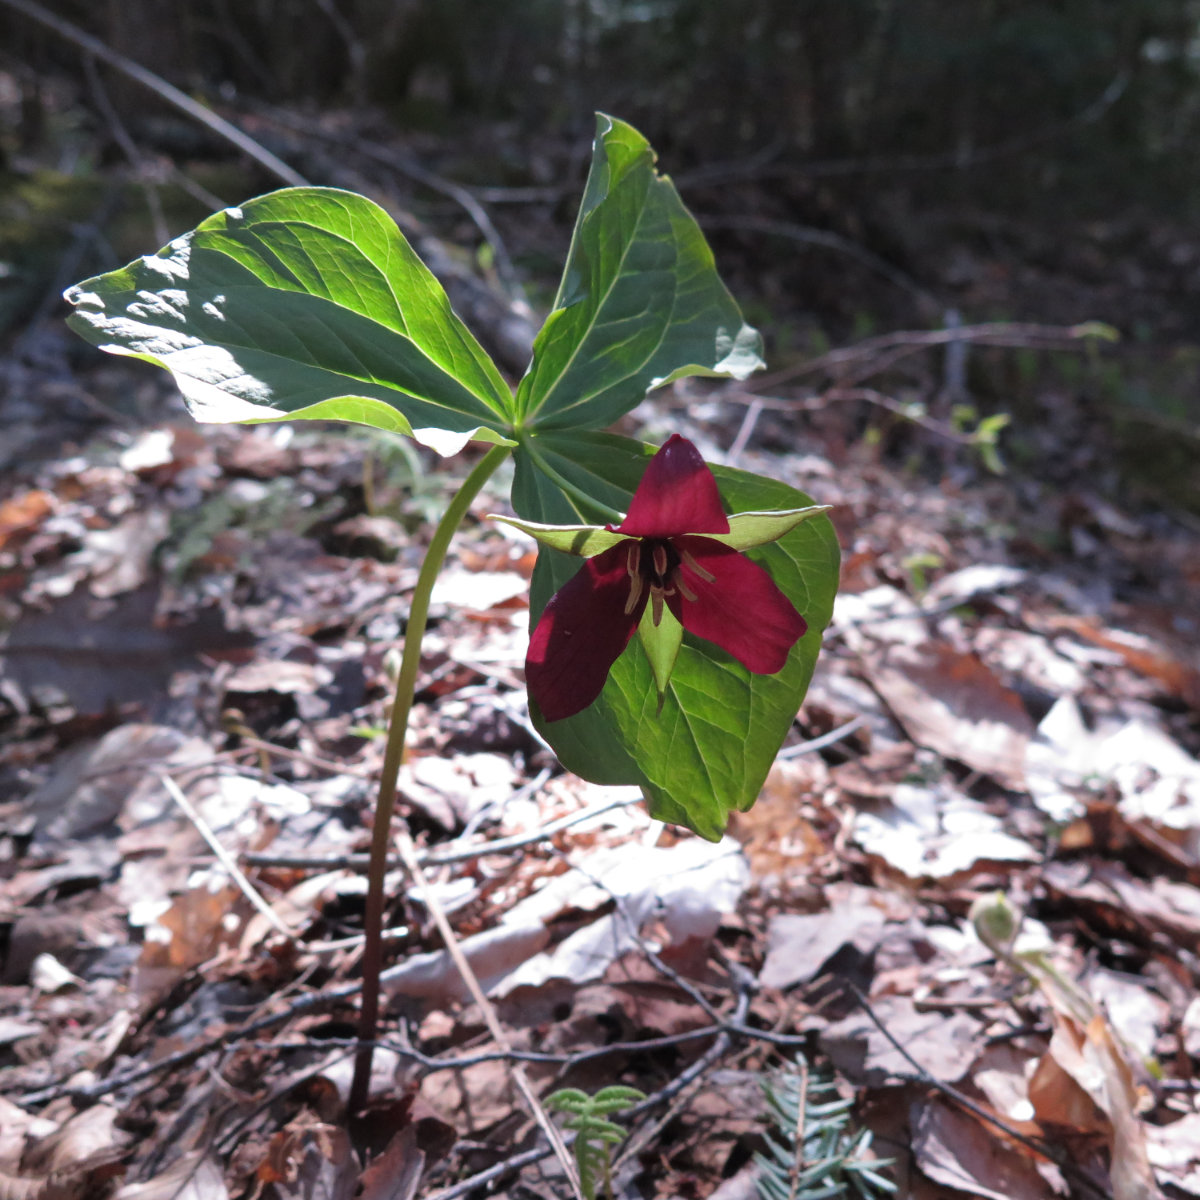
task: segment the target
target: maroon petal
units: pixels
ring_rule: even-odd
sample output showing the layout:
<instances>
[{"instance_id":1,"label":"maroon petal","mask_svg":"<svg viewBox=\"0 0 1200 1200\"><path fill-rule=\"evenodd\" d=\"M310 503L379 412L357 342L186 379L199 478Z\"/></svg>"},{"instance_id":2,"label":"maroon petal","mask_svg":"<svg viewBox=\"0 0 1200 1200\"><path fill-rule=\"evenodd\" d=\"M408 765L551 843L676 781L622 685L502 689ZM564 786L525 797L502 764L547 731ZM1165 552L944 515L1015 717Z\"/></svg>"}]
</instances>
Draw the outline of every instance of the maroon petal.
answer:
<instances>
[{"instance_id":1,"label":"maroon petal","mask_svg":"<svg viewBox=\"0 0 1200 1200\"><path fill-rule=\"evenodd\" d=\"M690 533L728 533L729 527L714 476L693 444L679 435L672 435L651 460L632 499L629 511L618 531L639 537L670 537Z\"/></svg>"},{"instance_id":2,"label":"maroon petal","mask_svg":"<svg viewBox=\"0 0 1200 1200\"><path fill-rule=\"evenodd\" d=\"M699 536L673 539L674 546L686 555L679 569L679 580L697 599L688 601L680 588L667 602L686 630L725 649L752 673L771 674L783 669L792 646L807 631L807 623L762 567L725 545ZM691 568L689 558L711 581Z\"/></svg>"},{"instance_id":3,"label":"maroon petal","mask_svg":"<svg viewBox=\"0 0 1200 1200\"><path fill-rule=\"evenodd\" d=\"M526 679L529 692L548 722L570 717L590 705L602 691L613 662L619 657L636 628L645 605L645 594L632 612L626 614L625 607L632 588L627 569L628 545L621 544L585 561L582 568L551 598L532 634L526 662Z\"/></svg>"}]
</instances>

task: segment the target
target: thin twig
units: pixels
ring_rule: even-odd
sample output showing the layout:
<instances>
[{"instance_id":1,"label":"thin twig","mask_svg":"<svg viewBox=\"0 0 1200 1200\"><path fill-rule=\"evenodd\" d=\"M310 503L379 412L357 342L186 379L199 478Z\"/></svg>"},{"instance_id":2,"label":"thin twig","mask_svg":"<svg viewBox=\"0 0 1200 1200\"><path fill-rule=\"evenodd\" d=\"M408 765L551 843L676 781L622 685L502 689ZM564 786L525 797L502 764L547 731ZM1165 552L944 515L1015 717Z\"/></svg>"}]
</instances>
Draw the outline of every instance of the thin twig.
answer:
<instances>
[{"instance_id":1,"label":"thin twig","mask_svg":"<svg viewBox=\"0 0 1200 1200\"><path fill-rule=\"evenodd\" d=\"M113 105L97 69L95 55L86 52L83 57L85 71L95 104L108 123L112 135L130 164L146 199L156 242L164 246L171 236L165 221L161 199L145 158L141 153Z\"/></svg>"},{"instance_id":2,"label":"thin twig","mask_svg":"<svg viewBox=\"0 0 1200 1200\"><path fill-rule=\"evenodd\" d=\"M330 774L344 775L374 782L375 773L367 769L306 752L285 748L240 731L237 731L242 747L260 751L269 756L276 756L313 766Z\"/></svg>"},{"instance_id":3,"label":"thin twig","mask_svg":"<svg viewBox=\"0 0 1200 1200\"><path fill-rule=\"evenodd\" d=\"M908 354L931 348L961 343L1014 348L1055 348L1100 336L1103 327L1091 321L1069 326L1055 326L1029 322L992 322L927 331L905 330L879 335L799 363L757 379L756 388L768 391L780 384L802 376L823 373L838 377L838 370L856 361L875 358L895 349Z\"/></svg>"},{"instance_id":4,"label":"thin twig","mask_svg":"<svg viewBox=\"0 0 1200 1200\"><path fill-rule=\"evenodd\" d=\"M953 1103L1056 1165L1066 1174L1102 1200L1109 1194L1088 1175L1073 1164L1068 1155L1044 1140L1023 1133L993 1113L932 1074L916 1060L891 1032L876 1013L864 992L852 982L846 981L845 986L853 995L872 1023L889 1043L916 1071L916 1081L933 1088Z\"/></svg>"},{"instance_id":5,"label":"thin twig","mask_svg":"<svg viewBox=\"0 0 1200 1200\"><path fill-rule=\"evenodd\" d=\"M1038 127L1034 132L1021 134L987 146L927 154L883 155L853 159L818 160L805 163L778 163L772 154L760 154L748 164L714 164L679 175L675 181L682 187L691 188L737 180L762 180L797 177L820 177L880 173L888 175L903 171L961 170L1026 152L1033 146L1054 141L1075 130L1100 120L1125 92L1131 80L1131 73L1123 67L1099 96L1075 113L1059 122Z\"/></svg>"},{"instance_id":6,"label":"thin twig","mask_svg":"<svg viewBox=\"0 0 1200 1200\"><path fill-rule=\"evenodd\" d=\"M697 220L703 228L755 232L834 250L854 259L932 308L941 308L941 301L909 275L853 240L832 232L777 219L755 216L698 215Z\"/></svg>"},{"instance_id":7,"label":"thin twig","mask_svg":"<svg viewBox=\"0 0 1200 1200\"><path fill-rule=\"evenodd\" d=\"M417 183L451 199L465 211L493 252L496 271L506 292L515 299L524 300L524 290L504 240L484 207L469 189L428 170L409 156L379 143L350 134L343 130L327 130L303 121L287 112L271 108L265 114L284 127L298 131L307 136L334 142L342 149L351 151L405 175Z\"/></svg>"},{"instance_id":8,"label":"thin twig","mask_svg":"<svg viewBox=\"0 0 1200 1200\"><path fill-rule=\"evenodd\" d=\"M649 1112L678 1096L725 1056L732 1043L731 1035L724 1030L704 1054L663 1089L625 1111L623 1115L627 1118L633 1118ZM614 1171L637 1154L659 1133L673 1114L669 1111L645 1127L632 1134L613 1163ZM747 1014L752 990L752 982L746 972L746 977L738 981L738 998L732 1020L740 1024Z\"/></svg>"},{"instance_id":9,"label":"thin twig","mask_svg":"<svg viewBox=\"0 0 1200 1200\"><path fill-rule=\"evenodd\" d=\"M235 883L257 911L280 933L291 940L295 940L297 936L270 907L241 870L232 856L222 845L211 828L187 798L182 790L170 775L160 772L159 778L167 792L196 828Z\"/></svg>"},{"instance_id":10,"label":"thin twig","mask_svg":"<svg viewBox=\"0 0 1200 1200\"><path fill-rule=\"evenodd\" d=\"M484 993L451 927L435 891L431 886L417 857L414 844L407 829L401 826L397 833L397 843L401 858L418 888L422 900L432 915L452 960L483 1016L492 1038L505 1050L511 1049L505 1032L492 1005ZM584 1200L577 1167L566 1146L561 1135L537 1097L521 1064L513 1063L511 1074L531 1113L546 1137L563 1170L577 1200Z\"/></svg>"},{"instance_id":11,"label":"thin twig","mask_svg":"<svg viewBox=\"0 0 1200 1200\"><path fill-rule=\"evenodd\" d=\"M538 1147L510 1158L432 1195L429 1200L452 1200L489 1186L509 1175L541 1161L550 1155L551 1151L544 1147ZM662 1089L622 1113L626 1117L635 1117L671 1100L707 1071L727 1052L730 1043L724 1031L705 1054ZM738 1023L743 1020L749 1004L749 993L740 994L735 1016ZM570 1134L562 1139L568 1147L574 1140L574 1135Z\"/></svg>"},{"instance_id":12,"label":"thin twig","mask_svg":"<svg viewBox=\"0 0 1200 1200\"><path fill-rule=\"evenodd\" d=\"M776 756L777 759L791 759L807 753L819 751L848 737L866 724L866 718L860 715L820 736L781 749Z\"/></svg>"},{"instance_id":13,"label":"thin twig","mask_svg":"<svg viewBox=\"0 0 1200 1200\"><path fill-rule=\"evenodd\" d=\"M70 22L52 13L34 0L0 0L2 4L43 25L120 72L153 91L166 101L241 150L286 185L305 186L308 181L291 167L231 123L203 106L156 74L116 51Z\"/></svg>"},{"instance_id":14,"label":"thin twig","mask_svg":"<svg viewBox=\"0 0 1200 1200\"><path fill-rule=\"evenodd\" d=\"M736 466L752 435L758 419L763 410L763 403L759 397L754 397L749 404L738 431L725 457L729 466Z\"/></svg>"},{"instance_id":15,"label":"thin twig","mask_svg":"<svg viewBox=\"0 0 1200 1200\"><path fill-rule=\"evenodd\" d=\"M416 852L418 862L423 866L445 865L469 861L488 855L505 853L549 838L561 831L615 809L629 807L640 802L642 798L640 794L600 804L554 820L530 832L476 843L468 846ZM247 852L241 857L248 865L303 870L361 869L369 863L367 854L333 855L273 855L267 852ZM388 867L401 865L400 856L388 856Z\"/></svg>"},{"instance_id":16,"label":"thin twig","mask_svg":"<svg viewBox=\"0 0 1200 1200\"><path fill-rule=\"evenodd\" d=\"M361 981L337 989L310 993L298 998L285 1009L242 1026L227 1030L220 1034L150 1063L90 1084L78 1084L68 1081L22 1095L22 1103L31 1106L42 1104L66 1095L84 1102L91 1102L146 1080L183 1067L187 1067L209 1054L223 1049L232 1044L278 1028L298 1016L336 1009L360 993Z\"/></svg>"}]
</instances>

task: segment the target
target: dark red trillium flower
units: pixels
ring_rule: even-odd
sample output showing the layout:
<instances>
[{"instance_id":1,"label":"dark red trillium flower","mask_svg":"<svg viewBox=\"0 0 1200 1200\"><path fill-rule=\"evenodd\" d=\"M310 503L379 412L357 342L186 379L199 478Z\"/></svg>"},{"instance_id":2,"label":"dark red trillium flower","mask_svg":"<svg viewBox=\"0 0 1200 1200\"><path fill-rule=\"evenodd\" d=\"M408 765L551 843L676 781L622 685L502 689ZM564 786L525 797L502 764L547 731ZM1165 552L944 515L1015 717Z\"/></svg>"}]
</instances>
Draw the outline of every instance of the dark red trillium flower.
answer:
<instances>
[{"instance_id":1,"label":"dark red trillium flower","mask_svg":"<svg viewBox=\"0 0 1200 1200\"><path fill-rule=\"evenodd\" d=\"M724 649L753 674L774 674L783 668L793 645L806 633L807 623L763 568L744 556L742 550L772 541L828 507L725 515L714 476L691 442L674 434L652 458L619 526L551 526L500 517L556 549L586 557L582 569L552 597L533 632L526 662L527 689L547 722L561 720L587 708L601 692L613 664L637 630L658 686L660 707L685 630Z\"/></svg>"}]
</instances>

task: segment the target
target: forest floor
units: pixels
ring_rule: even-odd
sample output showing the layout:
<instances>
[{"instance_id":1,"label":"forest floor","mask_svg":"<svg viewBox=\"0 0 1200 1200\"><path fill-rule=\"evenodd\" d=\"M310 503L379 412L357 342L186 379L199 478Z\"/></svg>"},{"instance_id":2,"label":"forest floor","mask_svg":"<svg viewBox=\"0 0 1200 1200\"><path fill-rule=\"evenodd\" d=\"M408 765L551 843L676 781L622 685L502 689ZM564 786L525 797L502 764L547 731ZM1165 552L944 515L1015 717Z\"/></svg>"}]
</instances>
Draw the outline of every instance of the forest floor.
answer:
<instances>
[{"instance_id":1,"label":"forest floor","mask_svg":"<svg viewBox=\"0 0 1200 1200\"><path fill-rule=\"evenodd\" d=\"M959 447L938 472L890 467L871 442L770 409L751 427L742 385L665 392L635 414L651 440L680 429L714 457L738 442L738 459L831 503L844 550L843 588L808 700L757 804L715 845L649 820L635 790L591 786L561 772L529 723L521 678L533 544L485 517L503 501L481 496L438 588L401 799L426 875L503 1024L504 1044L493 1038L432 926L420 884L397 869L390 880L388 1004L370 1113L346 1124L366 849L388 697L387 656L400 638L427 525L459 467L424 460L396 441L352 430L194 426L163 380L121 363L34 390L54 420L6 424L21 459L7 464L0 516L5 641L0 693L4 946L0 1014L0 1192L15 1196L117 1196L384 1195L551 1194L557 1167L512 1083L519 1060L539 1090L627 1083L647 1093L614 1160L619 1193L750 1196L769 1117L762 1084L804 1061L812 1081L832 1080L905 1196L1086 1197L1157 1180L1174 1195L1200 1195L1200 761L1200 663L1194 606L1200 536L1164 514L1125 512L1094 492L984 471ZM1014 958L979 941L970 906L1000 890L1025 914ZM106 398L136 388L142 420L119 419Z\"/></svg>"},{"instance_id":2,"label":"forest floor","mask_svg":"<svg viewBox=\"0 0 1200 1200\"><path fill-rule=\"evenodd\" d=\"M952 354L885 340L823 358L824 388L803 390L799 373L730 385L680 384L646 402L624 429L654 442L681 431L709 457L776 476L830 506L843 548L842 589L808 699L756 805L715 845L649 819L635 790L594 786L562 773L528 719L522 676L533 543L485 517L503 506L504 479L477 501L438 585L401 789L401 813L417 840L423 878L392 872L387 1006L369 1111L348 1121L366 855L396 648L429 526L462 471L381 434L334 428L196 426L167 381L144 368L89 358L67 370L66 332L43 312L37 337L12 351L0 418L0 1199L119 1200L568 1194L561 1170L513 1082L519 1062L539 1092L627 1083L648 1096L618 1120L630 1134L612 1153L616 1195L746 1198L772 1169L787 1191L820 1142L795 1138L796 1108L835 1092L852 1103L823 1149L851 1162L883 1158L903 1197L1200 1196L1200 618L1200 526L1186 510L1118 487L1111 426L1096 427L1088 377L1018 375L1030 398L1012 433L1019 461L995 474L952 409L979 380ZM432 925L432 893L484 987L505 1036L497 1040ZM1015 946L976 931L1000 892L1024 915ZM1005 344L1076 355L1074 334L1021 328ZM1059 305L1061 319L1105 318L1121 297L1091 294ZM764 1082L793 1100L788 1120L773 1122ZM970 351L998 379L994 340Z\"/></svg>"}]
</instances>

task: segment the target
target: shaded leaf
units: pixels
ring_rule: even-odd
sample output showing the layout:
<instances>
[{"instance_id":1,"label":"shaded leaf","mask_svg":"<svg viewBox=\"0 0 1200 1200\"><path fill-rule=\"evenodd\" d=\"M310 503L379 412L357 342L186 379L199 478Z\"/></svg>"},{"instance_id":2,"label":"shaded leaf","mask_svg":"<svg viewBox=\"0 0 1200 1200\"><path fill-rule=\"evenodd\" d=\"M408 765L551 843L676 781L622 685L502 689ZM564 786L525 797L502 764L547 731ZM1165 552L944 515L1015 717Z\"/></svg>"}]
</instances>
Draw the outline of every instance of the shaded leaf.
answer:
<instances>
[{"instance_id":1,"label":"shaded leaf","mask_svg":"<svg viewBox=\"0 0 1200 1200\"><path fill-rule=\"evenodd\" d=\"M760 335L744 323L738 307L717 275L711 250L670 180L657 174L650 145L632 126L599 114L591 169L554 308L535 340L532 364L516 393L519 425L540 429L602 428L633 408L650 389L688 375L728 375L742 379L762 366Z\"/></svg>"}]
</instances>

